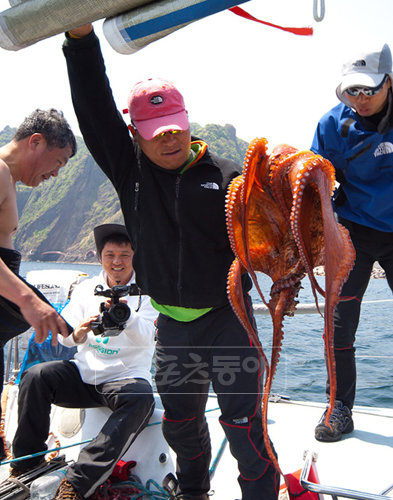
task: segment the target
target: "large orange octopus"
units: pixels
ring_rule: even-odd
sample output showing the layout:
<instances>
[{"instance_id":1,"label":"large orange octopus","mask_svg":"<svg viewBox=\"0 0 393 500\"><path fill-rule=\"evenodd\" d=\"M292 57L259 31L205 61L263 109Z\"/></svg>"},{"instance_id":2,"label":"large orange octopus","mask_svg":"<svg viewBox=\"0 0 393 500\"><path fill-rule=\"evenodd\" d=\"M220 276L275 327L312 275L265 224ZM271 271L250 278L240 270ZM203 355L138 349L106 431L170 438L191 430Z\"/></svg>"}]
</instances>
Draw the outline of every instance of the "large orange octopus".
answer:
<instances>
[{"instance_id":1,"label":"large orange octopus","mask_svg":"<svg viewBox=\"0 0 393 500\"><path fill-rule=\"evenodd\" d=\"M300 151L288 145L277 146L269 156L266 148L267 142L264 138L252 141L245 156L243 174L233 180L228 191L226 207L228 235L236 257L228 274L228 294L231 305L263 360L266 370L262 410L265 442L269 455L277 469L281 472L267 434L267 405L274 375L276 371L283 337L283 315L293 315L297 304L296 299L302 279L308 273L317 306L317 291L325 298L324 327L325 346L330 384L330 399L325 421L327 425L334 405L336 386L333 344L333 311L339 300L340 291L354 263L355 253L347 230L336 222L332 208L331 199L335 181L334 168L329 161L310 151ZM243 299L241 276L245 271L249 273L263 301L269 309L273 323L273 338L270 367L263 350L256 331L249 321ZM259 286L256 271L263 272L273 280L268 304ZM314 277L313 268L324 264L325 272L325 291L320 287Z\"/></svg>"}]
</instances>

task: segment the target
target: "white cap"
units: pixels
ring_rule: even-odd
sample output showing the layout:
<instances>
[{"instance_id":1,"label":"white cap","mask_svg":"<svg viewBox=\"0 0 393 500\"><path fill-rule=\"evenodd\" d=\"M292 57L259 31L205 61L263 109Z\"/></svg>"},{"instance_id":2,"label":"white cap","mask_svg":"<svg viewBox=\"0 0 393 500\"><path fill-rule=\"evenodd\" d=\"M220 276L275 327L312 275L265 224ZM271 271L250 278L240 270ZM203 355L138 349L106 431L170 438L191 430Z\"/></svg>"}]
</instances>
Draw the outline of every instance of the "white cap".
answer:
<instances>
[{"instance_id":1,"label":"white cap","mask_svg":"<svg viewBox=\"0 0 393 500\"><path fill-rule=\"evenodd\" d=\"M345 90L351 87L377 87L381 82L387 73L393 81L392 64L392 57L390 49L388 45L384 44L380 50L368 52L363 52L356 55L344 64L342 68L342 73L343 77L341 82L336 89L336 96L345 104L350 106L350 103L346 96Z\"/></svg>"}]
</instances>

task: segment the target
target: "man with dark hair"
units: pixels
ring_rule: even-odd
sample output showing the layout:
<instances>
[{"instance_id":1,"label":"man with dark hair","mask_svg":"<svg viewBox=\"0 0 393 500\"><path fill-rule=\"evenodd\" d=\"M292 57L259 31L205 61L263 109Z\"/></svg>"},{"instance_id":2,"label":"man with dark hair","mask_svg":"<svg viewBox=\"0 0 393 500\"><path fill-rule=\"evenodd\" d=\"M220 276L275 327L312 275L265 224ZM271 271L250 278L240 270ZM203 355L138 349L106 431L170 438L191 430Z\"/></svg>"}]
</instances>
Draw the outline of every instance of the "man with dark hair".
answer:
<instances>
[{"instance_id":1,"label":"man with dark hair","mask_svg":"<svg viewBox=\"0 0 393 500\"><path fill-rule=\"evenodd\" d=\"M97 320L101 304L106 298L93 294L97 286L107 289L118 285L129 286L136 283L132 265L133 252L125 227L117 224L105 224L95 228L94 232L98 256L103 270L98 276L85 280L74 288L69 304L63 309L63 317L76 328L67 339L59 338L60 342L68 347L77 346L78 351L72 361L51 361L32 366L22 375L19 391L18 427L13 442L14 457L20 457L47 449L46 442L49 430L49 416L52 404L73 408L109 407L112 412L105 424L94 439L83 448L76 462L70 466L54 498L67 500L87 498L108 478L117 463L147 424L154 408L150 371L154 346L154 321L157 315L150 303L149 297L137 295L124 297L131 313L124 329L104 330L102 334L92 332L92 322ZM42 456L15 463L10 476L17 477L30 469L39 465L42 460Z\"/></svg>"},{"instance_id":2,"label":"man with dark hair","mask_svg":"<svg viewBox=\"0 0 393 500\"><path fill-rule=\"evenodd\" d=\"M128 100L132 137L114 102L97 38L89 24L69 32L63 49L66 57L74 106L85 141L97 163L112 182L119 196L125 222L135 253L133 261L139 287L151 297L152 303L159 313L157 324L156 367L156 384L164 407L163 434L177 456L177 475L179 483L172 492L171 498L186 500L208 500L210 485L209 468L211 457L211 445L205 410L211 384L216 393L221 412L220 422L228 439L231 451L239 466L239 481L243 500L272 500L278 497L279 475L267 454L264 443L261 413L261 375L263 371L257 352L230 306L226 291L227 274L234 259L226 229L225 212L225 198L230 181L241 173L241 166L212 154L205 142L192 137L183 97L173 83L159 78L149 79L134 85ZM248 275L244 275L242 292L249 309L250 321L254 322L251 300L248 293L251 283Z\"/></svg>"},{"instance_id":3,"label":"man with dark hair","mask_svg":"<svg viewBox=\"0 0 393 500\"><path fill-rule=\"evenodd\" d=\"M102 263L102 252L105 246L108 242L115 243L119 245L123 245L125 244L130 245L130 240L127 232L124 226L115 224L105 224L94 228L94 233L95 239L98 258ZM118 229L115 233L113 228ZM132 253L133 256L133 250Z\"/></svg>"},{"instance_id":4,"label":"man with dark hair","mask_svg":"<svg viewBox=\"0 0 393 500\"><path fill-rule=\"evenodd\" d=\"M3 347L7 341L25 331L31 326L35 329L36 341L41 344L52 330L54 344L57 340L57 332L66 337L69 332L66 324L53 307L40 295L18 276L21 256L14 248L13 236L17 229L18 219L16 196L16 183L21 182L28 186L35 187L45 180L57 176L59 171L76 152L76 143L74 135L62 113L52 109L48 111L35 110L19 127L15 137L0 149L0 395L3 385L4 370ZM0 459L6 457L0 442Z\"/></svg>"},{"instance_id":5,"label":"man with dark hair","mask_svg":"<svg viewBox=\"0 0 393 500\"><path fill-rule=\"evenodd\" d=\"M62 112L52 108L53 109L45 110L37 109L32 113L20 124L15 133L13 139L18 142L36 133L42 134L47 144L48 148L52 148L56 147L61 149L67 147L65 146L70 145L72 150L71 157L75 155L77 147L74 135Z\"/></svg>"},{"instance_id":6,"label":"man with dark hair","mask_svg":"<svg viewBox=\"0 0 393 500\"><path fill-rule=\"evenodd\" d=\"M362 299L368 285L374 263L378 261L385 272L389 287L393 292L393 102L392 85L393 79L391 50L385 43L373 50L360 51L343 65L342 78L336 90L336 95L341 102L322 117L317 127L311 148L315 152L329 159L334 166L339 187L334 194L334 207L340 223L348 229L356 252L355 264L340 294L348 300L338 303L334 315L334 340L337 387L335 407L328 426L324 423L325 413L314 431L318 441L339 441L343 435L353 431L352 409L354 404L356 388L355 337L359 321ZM328 379L327 392L329 397L330 386Z\"/></svg>"}]
</instances>

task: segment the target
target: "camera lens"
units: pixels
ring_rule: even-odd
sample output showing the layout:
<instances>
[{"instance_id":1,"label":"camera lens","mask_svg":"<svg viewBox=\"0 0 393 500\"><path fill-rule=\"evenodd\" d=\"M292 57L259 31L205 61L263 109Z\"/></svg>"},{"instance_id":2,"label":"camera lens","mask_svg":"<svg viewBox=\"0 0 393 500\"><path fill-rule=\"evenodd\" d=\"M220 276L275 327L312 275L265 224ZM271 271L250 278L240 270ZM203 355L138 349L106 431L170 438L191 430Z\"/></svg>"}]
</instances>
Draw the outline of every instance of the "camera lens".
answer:
<instances>
[{"instance_id":1,"label":"camera lens","mask_svg":"<svg viewBox=\"0 0 393 500\"><path fill-rule=\"evenodd\" d=\"M123 303L118 303L113 306L109 309L108 313L114 323L119 324L123 324L129 319L130 315L130 310L127 304Z\"/></svg>"}]
</instances>

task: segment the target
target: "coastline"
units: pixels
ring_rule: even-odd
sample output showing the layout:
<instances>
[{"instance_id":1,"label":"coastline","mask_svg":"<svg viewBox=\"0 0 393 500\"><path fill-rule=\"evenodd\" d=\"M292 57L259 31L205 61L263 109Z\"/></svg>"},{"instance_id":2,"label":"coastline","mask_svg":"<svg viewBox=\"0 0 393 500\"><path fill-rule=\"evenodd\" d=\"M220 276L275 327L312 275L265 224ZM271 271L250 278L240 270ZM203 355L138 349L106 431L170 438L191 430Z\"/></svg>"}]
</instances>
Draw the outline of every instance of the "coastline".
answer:
<instances>
[{"instance_id":1,"label":"coastline","mask_svg":"<svg viewBox=\"0 0 393 500\"><path fill-rule=\"evenodd\" d=\"M22 258L21 262L26 263L34 263L34 262L42 264L48 264L48 266L53 265L59 264L64 265L92 265L96 266L101 264L98 260L94 262L90 261L77 260L73 261L57 260L31 260Z\"/></svg>"}]
</instances>

